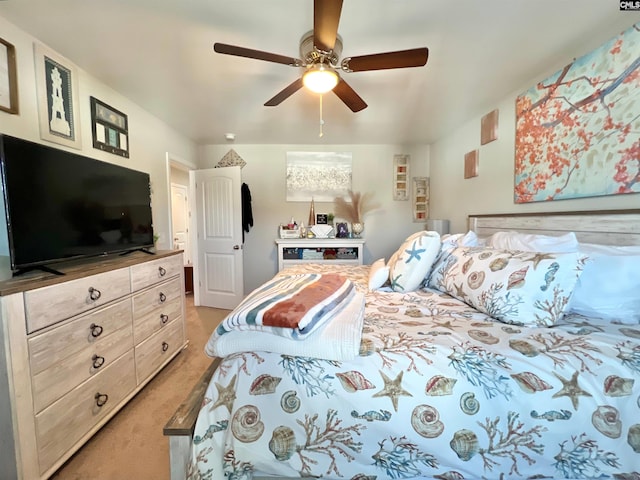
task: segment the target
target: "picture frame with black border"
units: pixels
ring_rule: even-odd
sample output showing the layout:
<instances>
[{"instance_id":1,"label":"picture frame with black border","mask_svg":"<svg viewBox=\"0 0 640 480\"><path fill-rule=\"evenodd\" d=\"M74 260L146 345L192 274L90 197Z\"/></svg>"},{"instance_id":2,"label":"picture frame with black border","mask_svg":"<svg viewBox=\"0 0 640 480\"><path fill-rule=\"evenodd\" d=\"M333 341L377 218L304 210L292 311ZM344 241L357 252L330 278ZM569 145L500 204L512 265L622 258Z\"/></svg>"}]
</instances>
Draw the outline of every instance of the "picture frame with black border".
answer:
<instances>
[{"instance_id":1,"label":"picture frame with black border","mask_svg":"<svg viewBox=\"0 0 640 480\"><path fill-rule=\"evenodd\" d=\"M19 114L19 104L17 82L16 55L15 46L2 38L0 38L0 110L12 114Z\"/></svg>"},{"instance_id":2,"label":"picture frame with black border","mask_svg":"<svg viewBox=\"0 0 640 480\"><path fill-rule=\"evenodd\" d=\"M34 42L34 55L36 78L36 85L40 133L41 139L78 149L82 148L80 129L79 98L75 65L62 56L41 44Z\"/></svg>"},{"instance_id":3,"label":"picture frame with black border","mask_svg":"<svg viewBox=\"0 0 640 480\"><path fill-rule=\"evenodd\" d=\"M328 224L328 214L321 213L317 213L319 214L316 214L316 219L315 223L317 224L321 224L325 225Z\"/></svg>"},{"instance_id":4,"label":"picture frame with black border","mask_svg":"<svg viewBox=\"0 0 640 480\"><path fill-rule=\"evenodd\" d=\"M339 238L347 238L349 234L348 228L348 224L345 222L338 222L336 225L336 237Z\"/></svg>"},{"instance_id":5,"label":"picture frame with black border","mask_svg":"<svg viewBox=\"0 0 640 480\"><path fill-rule=\"evenodd\" d=\"M129 148L128 119L127 115L92 96L90 98L93 147L97 149L123 157L129 158Z\"/></svg>"}]
</instances>

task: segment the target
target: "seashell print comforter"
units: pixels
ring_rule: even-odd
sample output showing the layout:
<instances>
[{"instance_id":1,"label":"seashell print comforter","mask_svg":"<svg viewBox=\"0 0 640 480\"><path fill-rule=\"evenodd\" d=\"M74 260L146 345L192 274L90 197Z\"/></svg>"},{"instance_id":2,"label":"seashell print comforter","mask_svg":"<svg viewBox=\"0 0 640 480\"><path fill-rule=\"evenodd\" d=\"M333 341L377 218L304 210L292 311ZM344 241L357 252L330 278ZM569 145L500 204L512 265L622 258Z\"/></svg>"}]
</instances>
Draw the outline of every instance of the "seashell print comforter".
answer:
<instances>
[{"instance_id":1,"label":"seashell print comforter","mask_svg":"<svg viewBox=\"0 0 640 480\"><path fill-rule=\"evenodd\" d=\"M553 328L529 328L503 324L438 291L423 289L408 293L385 291L367 292L363 335L359 357L349 363L252 351L225 357L209 384L194 433L189 479L250 479L254 475L343 479L428 478L447 479L508 478L640 478L640 328L570 315ZM287 273L342 273L365 292L369 266L301 265L288 269Z\"/></svg>"}]
</instances>

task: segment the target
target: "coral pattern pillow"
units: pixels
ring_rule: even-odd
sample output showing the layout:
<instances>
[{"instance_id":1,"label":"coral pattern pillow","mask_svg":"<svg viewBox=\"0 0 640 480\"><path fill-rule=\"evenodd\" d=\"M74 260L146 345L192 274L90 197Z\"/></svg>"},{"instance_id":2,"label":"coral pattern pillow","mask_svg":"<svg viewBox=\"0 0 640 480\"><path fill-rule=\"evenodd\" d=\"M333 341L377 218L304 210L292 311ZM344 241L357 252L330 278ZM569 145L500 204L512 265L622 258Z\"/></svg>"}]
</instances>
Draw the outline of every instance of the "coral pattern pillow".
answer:
<instances>
[{"instance_id":1,"label":"coral pattern pillow","mask_svg":"<svg viewBox=\"0 0 640 480\"><path fill-rule=\"evenodd\" d=\"M434 231L420 231L409 236L391 258L389 262L391 287L394 291L405 292L413 291L417 289L429 275L431 268L439 254L441 245L440 235Z\"/></svg>"},{"instance_id":2,"label":"coral pattern pillow","mask_svg":"<svg viewBox=\"0 0 640 480\"><path fill-rule=\"evenodd\" d=\"M387 281L389 277L389 266L385 265L385 260L386 259L382 258L377 260L372 264L369 272L368 281L368 287L370 291L376 290L382 287Z\"/></svg>"},{"instance_id":3,"label":"coral pattern pillow","mask_svg":"<svg viewBox=\"0 0 640 480\"><path fill-rule=\"evenodd\" d=\"M578 253L546 253L500 250L483 247L458 247L452 251L450 255L443 256L434 267L429 283L430 287L449 294L498 320L517 325L540 326L551 326L562 318L585 261L585 257Z\"/></svg>"}]
</instances>

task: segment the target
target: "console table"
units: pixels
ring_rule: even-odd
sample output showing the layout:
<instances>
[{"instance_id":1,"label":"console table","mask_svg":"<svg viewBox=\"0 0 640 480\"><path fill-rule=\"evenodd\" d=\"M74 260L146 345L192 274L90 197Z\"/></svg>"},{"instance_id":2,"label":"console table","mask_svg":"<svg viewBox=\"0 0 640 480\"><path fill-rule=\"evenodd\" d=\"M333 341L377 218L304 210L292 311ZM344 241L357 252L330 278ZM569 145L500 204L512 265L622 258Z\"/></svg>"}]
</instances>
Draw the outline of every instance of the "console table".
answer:
<instances>
[{"instance_id":1,"label":"console table","mask_svg":"<svg viewBox=\"0 0 640 480\"><path fill-rule=\"evenodd\" d=\"M302 263L320 263L362 265L364 255L363 248L366 240L362 238L347 238L307 239L302 238L298 239L276 239L278 254L278 271L289 266Z\"/></svg>"},{"instance_id":2,"label":"console table","mask_svg":"<svg viewBox=\"0 0 640 480\"><path fill-rule=\"evenodd\" d=\"M149 255L140 251L124 257L117 256L55 267L66 275L29 274L0 283L0 445L1 478L32 480L48 478L186 346L183 255L181 251L167 251Z\"/></svg>"}]
</instances>

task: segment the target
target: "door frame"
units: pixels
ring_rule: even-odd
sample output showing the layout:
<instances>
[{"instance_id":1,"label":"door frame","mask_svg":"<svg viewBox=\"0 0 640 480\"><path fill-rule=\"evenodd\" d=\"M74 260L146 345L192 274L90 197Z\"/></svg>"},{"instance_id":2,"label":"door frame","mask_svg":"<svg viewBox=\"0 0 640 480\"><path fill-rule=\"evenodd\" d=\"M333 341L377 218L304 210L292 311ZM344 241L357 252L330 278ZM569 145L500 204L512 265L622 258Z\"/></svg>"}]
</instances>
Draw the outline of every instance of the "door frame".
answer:
<instances>
[{"instance_id":1,"label":"door frame","mask_svg":"<svg viewBox=\"0 0 640 480\"><path fill-rule=\"evenodd\" d=\"M185 242L185 265L192 265L192 255L190 243L191 243L190 234L190 222L189 217L191 213L191 208L189 195L190 187L188 181L187 184L177 183L172 181L170 187L171 202L173 201L174 188L184 191L185 199L187 210L185 213L185 221L187 230ZM173 225L170 225L171 229L171 235L172 247L175 247L175 239ZM174 207L173 203L171 203L172 212Z\"/></svg>"},{"instance_id":2,"label":"door frame","mask_svg":"<svg viewBox=\"0 0 640 480\"><path fill-rule=\"evenodd\" d=\"M196 165L189 162L170 152L166 152L166 157L165 161L166 167L166 179L167 199L168 207L167 211L168 221L168 238L172 240L173 230L173 222L172 215L173 203L171 187L171 169L174 168L184 171L190 176L189 172L196 169ZM189 215L189 240L191 247L191 260L193 265L194 273L197 268L197 259L193 255L194 243L193 232L195 232L193 225L194 215ZM193 205L193 192L191 182L187 184L187 191L189 206Z\"/></svg>"}]
</instances>

